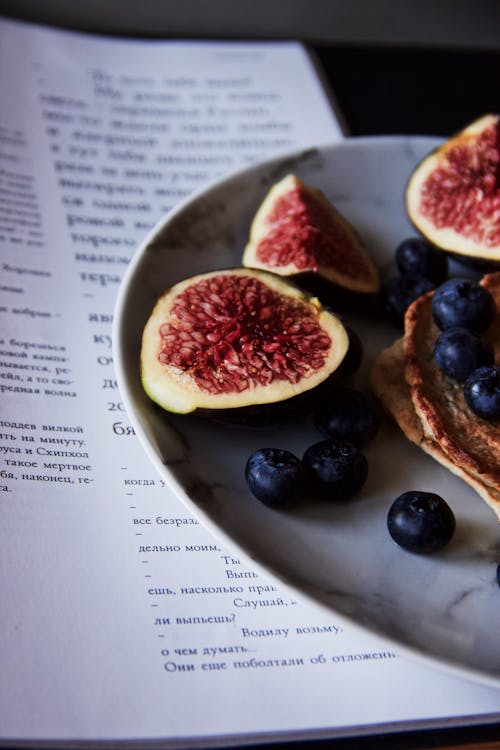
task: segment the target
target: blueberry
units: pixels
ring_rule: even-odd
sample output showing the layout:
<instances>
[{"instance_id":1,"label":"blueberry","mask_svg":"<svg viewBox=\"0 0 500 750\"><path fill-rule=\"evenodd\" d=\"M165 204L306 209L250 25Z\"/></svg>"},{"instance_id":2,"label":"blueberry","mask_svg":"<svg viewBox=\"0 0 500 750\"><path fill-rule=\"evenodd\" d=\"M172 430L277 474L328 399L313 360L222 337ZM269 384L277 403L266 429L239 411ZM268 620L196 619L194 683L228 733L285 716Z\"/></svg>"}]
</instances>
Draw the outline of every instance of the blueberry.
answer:
<instances>
[{"instance_id":1,"label":"blueberry","mask_svg":"<svg viewBox=\"0 0 500 750\"><path fill-rule=\"evenodd\" d=\"M402 328L404 324L404 316L407 309L411 303L421 295L434 289L435 285L430 281L424 277L412 274L407 274L388 278L383 282L382 289L382 300L385 311L389 317L398 327Z\"/></svg>"},{"instance_id":2,"label":"blueberry","mask_svg":"<svg viewBox=\"0 0 500 750\"><path fill-rule=\"evenodd\" d=\"M445 329L439 336L434 347L434 356L436 364L446 375L460 382L464 382L472 372L482 366L494 364L494 349L490 343L468 329L459 327Z\"/></svg>"},{"instance_id":3,"label":"blueberry","mask_svg":"<svg viewBox=\"0 0 500 750\"><path fill-rule=\"evenodd\" d=\"M485 366L477 369L466 380L464 386L464 397L467 404L472 411L478 416L490 421L494 421L500 418L500 366Z\"/></svg>"},{"instance_id":4,"label":"blueberry","mask_svg":"<svg viewBox=\"0 0 500 750\"><path fill-rule=\"evenodd\" d=\"M451 539L454 533L456 524L454 515L448 504L438 494L420 491L408 491L399 496L394 502L388 512L387 521L388 530L393 540L401 547L411 552L425 554L434 552L444 547Z\"/></svg>"},{"instance_id":5,"label":"blueberry","mask_svg":"<svg viewBox=\"0 0 500 750\"><path fill-rule=\"evenodd\" d=\"M337 370L338 377L345 378L349 377L355 373L359 368L362 362L363 356L363 346L360 338L356 331L353 330L352 327L343 321L344 327L348 335L348 350L342 362Z\"/></svg>"},{"instance_id":6,"label":"blueberry","mask_svg":"<svg viewBox=\"0 0 500 750\"><path fill-rule=\"evenodd\" d=\"M313 416L315 426L324 437L348 441L356 445L360 445L372 439L378 431L379 425L379 415L378 411L365 393L354 388L344 387L336 387L328 394L328 398L322 406Z\"/></svg>"},{"instance_id":7,"label":"blueberry","mask_svg":"<svg viewBox=\"0 0 500 750\"><path fill-rule=\"evenodd\" d=\"M444 252L432 245L425 238L415 237L411 237L402 241L396 249L395 257L398 268L401 274L412 274L422 276L426 278L436 285L440 284L446 280L448 273L448 259Z\"/></svg>"},{"instance_id":8,"label":"blueberry","mask_svg":"<svg viewBox=\"0 0 500 750\"><path fill-rule=\"evenodd\" d=\"M366 457L351 443L344 441L327 439L310 446L306 451L303 457L303 462L309 471L318 496L328 500L346 500L353 496L362 487L366 480L368 472L368 463Z\"/></svg>"},{"instance_id":9,"label":"blueberry","mask_svg":"<svg viewBox=\"0 0 500 750\"><path fill-rule=\"evenodd\" d=\"M437 288L432 300L432 315L437 326L443 330L450 327L461 326L480 334L487 329L492 322L496 312L495 303L490 293L476 282L470 279L460 277L447 280Z\"/></svg>"},{"instance_id":10,"label":"blueberry","mask_svg":"<svg viewBox=\"0 0 500 750\"><path fill-rule=\"evenodd\" d=\"M255 451L247 461L245 469L245 477L250 490L255 497L268 506L279 509L290 508L297 504L305 493L307 474L304 466L298 457L286 450L274 448L264 448Z\"/></svg>"}]
</instances>

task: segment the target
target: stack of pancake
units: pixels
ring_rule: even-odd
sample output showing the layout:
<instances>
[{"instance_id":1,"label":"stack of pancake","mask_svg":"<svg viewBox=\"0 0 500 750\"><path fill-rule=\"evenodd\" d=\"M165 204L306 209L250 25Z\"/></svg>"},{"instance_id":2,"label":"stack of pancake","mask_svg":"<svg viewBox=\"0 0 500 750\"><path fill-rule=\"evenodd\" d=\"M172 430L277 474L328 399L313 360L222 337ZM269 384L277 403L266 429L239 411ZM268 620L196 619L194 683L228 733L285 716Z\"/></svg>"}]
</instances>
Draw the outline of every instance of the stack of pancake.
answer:
<instances>
[{"instance_id":1,"label":"stack of pancake","mask_svg":"<svg viewBox=\"0 0 500 750\"><path fill-rule=\"evenodd\" d=\"M493 510L500 521L500 464L499 460L500 426L499 422L490 422L475 415L466 404L463 394L463 384L454 381L439 370L434 361L434 346L440 331L433 321L431 307L432 291L413 302L406 312L404 334L379 354L373 364L370 376L371 386L385 407L408 438L472 487ZM493 344L495 352L495 364L500 366L500 272L485 274L480 283L493 295L497 308L497 316L483 336Z\"/></svg>"}]
</instances>

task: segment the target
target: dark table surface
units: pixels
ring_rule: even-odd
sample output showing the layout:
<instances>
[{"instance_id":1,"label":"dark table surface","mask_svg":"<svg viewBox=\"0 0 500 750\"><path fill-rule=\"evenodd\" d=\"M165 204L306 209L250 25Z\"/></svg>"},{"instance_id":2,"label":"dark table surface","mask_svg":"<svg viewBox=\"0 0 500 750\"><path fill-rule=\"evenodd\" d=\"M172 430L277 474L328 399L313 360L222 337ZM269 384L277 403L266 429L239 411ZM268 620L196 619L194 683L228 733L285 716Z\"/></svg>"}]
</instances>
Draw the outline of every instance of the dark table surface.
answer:
<instances>
[{"instance_id":1,"label":"dark table surface","mask_svg":"<svg viewBox=\"0 0 500 750\"><path fill-rule=\"evenodd\" d=\"M352 135L391 134L439 135L448 136L483 114L490 112L500 113L500 50L463 50L455 48L365 46L317 45L312 47L335 94Z\"/></svg>"}]
</instances>

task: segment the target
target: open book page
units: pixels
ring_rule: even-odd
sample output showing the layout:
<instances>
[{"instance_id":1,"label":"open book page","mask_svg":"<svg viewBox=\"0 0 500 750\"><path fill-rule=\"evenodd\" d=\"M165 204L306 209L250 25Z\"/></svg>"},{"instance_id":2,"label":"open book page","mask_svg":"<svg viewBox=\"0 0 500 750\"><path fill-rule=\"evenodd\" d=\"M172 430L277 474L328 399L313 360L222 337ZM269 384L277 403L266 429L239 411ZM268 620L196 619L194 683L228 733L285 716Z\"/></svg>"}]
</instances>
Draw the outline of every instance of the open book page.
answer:
<instances>
[{"instance_id":1,"label":"open book page","mask_svg":"<svg viewBox=\"0 0 500 750\"><path fill-rule=\"evenodd\" d=\"M253 571L219 545L160 480L136 440L116 388L111 351L112 314L118 286L126 266L142 237L166 211L197 187L245 164L289 149L339 139L342 131L302 46L292 43L142 42L100 38L0 21L0 141L1 247L0 416L0 587L2 594L0 653L0 741L160 740L166 745L217 738L218 742L365 732L388 727L482 721L498 715L500 693L403 659L382 641L362 636L311 606L298 602L291 591Z\"/></svg>"}]
</instances>

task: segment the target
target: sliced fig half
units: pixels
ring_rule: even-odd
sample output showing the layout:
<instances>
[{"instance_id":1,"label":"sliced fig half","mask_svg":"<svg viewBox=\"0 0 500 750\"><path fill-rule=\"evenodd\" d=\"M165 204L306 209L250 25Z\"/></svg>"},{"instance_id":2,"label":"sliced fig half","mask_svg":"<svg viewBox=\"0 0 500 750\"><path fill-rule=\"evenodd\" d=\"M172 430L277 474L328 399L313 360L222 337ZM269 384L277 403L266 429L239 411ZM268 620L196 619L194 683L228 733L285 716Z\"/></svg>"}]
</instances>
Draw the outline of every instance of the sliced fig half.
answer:
<instances>
[{"instance_id":1,"label":"sliced fig half","mask_svg":"<svg viewBox=\"0 0 500 750\"><path fill-rule=\"evenodd\" d=\"M453 254L459 259L477 261L484 267L495 266L500 260L500 145L499 116L495 114L487 114L475 121L424 158L412 173L406 188L406 205L409 218L421 233L435 245Z\"/></svg>"},{"instance_id":2,"label":"sliced fig half","mask_svg":"<svg viewBox=\"0 0 500 750\"><path fill-rule=\"evenodd\" d=\"M344 359L349 345L348 333L339 318L321 306L319 301L278 276L260 270L237 268L208 272L181 281L165 291L156 304L143 332L141 355L141 375L143 386L149 397L167 411L184 414L196 412L214 417L243 422L241 411L258 417L258 408L266 406L266 422L273 422L272 415L279 408L281 421L285 410L295 413L294 406L328 382Z\"/></svg>"},{"instance_id":3,"label":"sliced fig half","mask_svg":"<svg viewBox=\"0 0 500 750\"><path fill-rule=\"evenodd\" d=\"M251 225L249 239L243 254L243 266L266 269L280 275L290 277L298 284L314 291L322 290L322 281L342 290L357 293L376 294L379 289L379 273L355 229L320 191L301 181L297 176L290 174L272 186L257 210Z\"/></svg>"}]
</instances>

